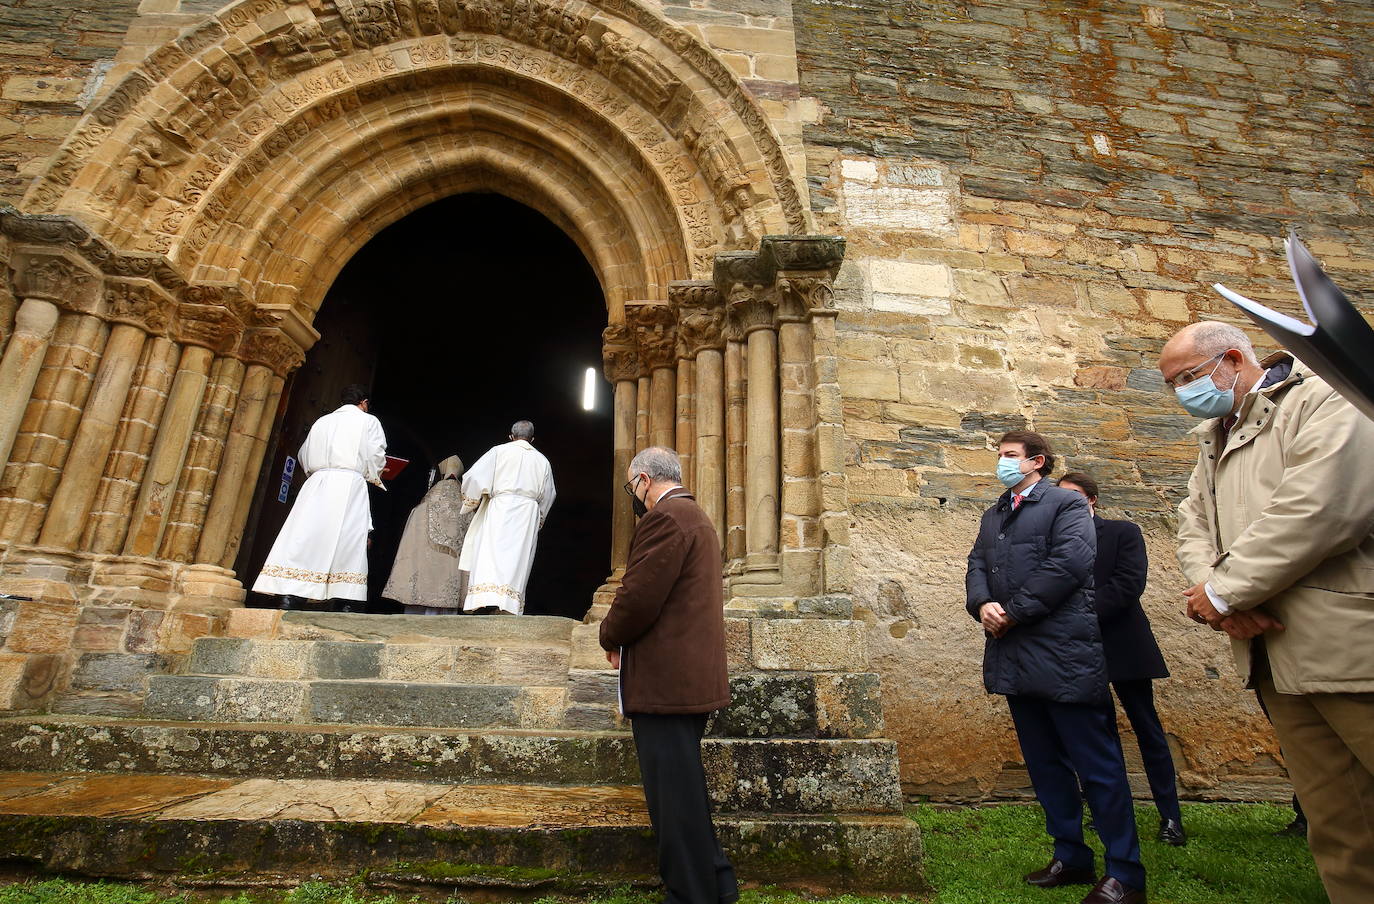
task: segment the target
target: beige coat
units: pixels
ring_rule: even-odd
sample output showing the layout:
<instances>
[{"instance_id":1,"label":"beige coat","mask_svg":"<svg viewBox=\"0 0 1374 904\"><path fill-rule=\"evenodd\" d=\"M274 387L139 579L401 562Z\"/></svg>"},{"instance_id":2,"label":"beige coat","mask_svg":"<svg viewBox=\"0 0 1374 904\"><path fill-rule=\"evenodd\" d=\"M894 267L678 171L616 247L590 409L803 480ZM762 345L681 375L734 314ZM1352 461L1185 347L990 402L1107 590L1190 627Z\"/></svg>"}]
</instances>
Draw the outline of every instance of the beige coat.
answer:
<instances>
[{"instance_id":1,"label":"beige coat","mask_svg":"<svg viewBox=\"0 0 1374 904\"><path fill-rule=\"evenodd\" d=\"M1200 441L1200 455L1179 513L1179 561L1189 583L1207 582L1235 610L1261 607L1287 627L1264 635L1276 687L1281 693L1374 692L1374 456L1374 421L1370 421L1298 361L1287 378L1245 398L1225 448L1218 453L1218 419L1208 419L1192 431ZM1231 642L1241 676L1250 681L1250 641ZM1268 366L1293 359L1281 353L1263 362Z\"/></svg>"}]
</instances>

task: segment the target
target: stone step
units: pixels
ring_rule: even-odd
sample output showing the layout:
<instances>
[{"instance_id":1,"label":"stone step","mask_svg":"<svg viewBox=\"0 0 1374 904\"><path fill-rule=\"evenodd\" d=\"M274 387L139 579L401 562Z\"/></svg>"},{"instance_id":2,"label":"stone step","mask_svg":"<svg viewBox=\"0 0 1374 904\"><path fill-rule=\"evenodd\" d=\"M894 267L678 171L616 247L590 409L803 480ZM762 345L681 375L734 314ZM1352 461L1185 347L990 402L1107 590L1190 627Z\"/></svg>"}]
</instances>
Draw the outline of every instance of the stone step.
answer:
<instances>
[{"instance_id":1,"label":"stone step","mask_svg":"<svg viewBox=\"0 0 1374 904\"><path fill-rule=\"evenodd\" d=\"M321 679L341 680L374 679L434 683L561 687L566 683L569 669L569 649L566 641L541 642L494 639L460 644L431 642L413 643L322 640L261 640L221 637L197 638L183 673L288 680Z\"/></svg>"},{"instance_id":2,"label":"stone step","mask_svg":"<svg viewBox=\"0 0 1374 904\"><path fill-rule=\"evenodd\" d=\"M452 727L560 728L563 724L566 692L563 687L525 687L370 680L292 680L190 675L150 676L143 714L149 718L179 721L244 722Z\"/></svg>"},{"instance_id":3,"label":"stone step","mask_svg":"<svg viewBox=\"0 0 1374 904\"><path fill-rule=\"evenodd\" d=\"M639 781L633 742L627 732L459 730L407 731L334 726L234 725L44 717L0 719L0 760L10 768L38 772L112 772L132 775L178 773L227 778L260 777L279 779L315 778L468 784L630 784ZM887 740L745 739L707 739L702 747L713 804L721 812L898 813L902 805L894 743Z\"/></svg>"},{"instance_id":4,"label":"stone step","mask_svg":"<svg viewBox=\"0 0 1374 904\"><path fill-rule=\"evenodd\" d=\"M304 640L412 644L436 643L450 645L468 644L510 646L567 643L579 622L559 616L425 616L283 611L272 609L240 609L228 614L226 636L263 640Z\"/></svg>"},{"instance_id":5,"label":"stone step","mask_svg":"<svg viewBox=\"0 0 1374 904\"><path fill-rule=\"evenodd\" d=\"M319 779L235 779L178 775L91 775L29 772L0 774L0 859L31 862L51 871L143 879L206 874L228 883L265 875L345 877L368 871L456 876L487 873L516 880L560 871L595 877L605 886L648 881L655 873L656 853L640 788L620 785L583 786L471 785ZM923 892L921 841L917 825L898 814L805 817L761 814L716 817L719 836L743 881L780 884L823 880L829 888Z\"/></svg>"}]
</instances>

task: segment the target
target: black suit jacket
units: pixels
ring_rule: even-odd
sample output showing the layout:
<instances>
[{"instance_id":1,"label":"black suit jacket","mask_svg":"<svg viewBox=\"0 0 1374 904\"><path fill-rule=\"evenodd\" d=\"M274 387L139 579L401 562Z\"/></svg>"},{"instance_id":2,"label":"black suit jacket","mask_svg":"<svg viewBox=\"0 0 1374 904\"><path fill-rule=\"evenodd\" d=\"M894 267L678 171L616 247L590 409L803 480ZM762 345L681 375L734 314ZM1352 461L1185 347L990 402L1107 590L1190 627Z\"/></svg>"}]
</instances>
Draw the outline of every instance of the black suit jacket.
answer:
<instances>
[{"instance_id":1,"label":"black suit jacket","mask_svg":"<svg viewBox=\"0 0 1374 904\"><path fill-rule=\"evenodd\" d=\"M1130 521L1106 519L1093 515L1097 538L1097 553L1094 572L1096 589L1095 601L1107 663L1108 676L1111 681L1164 678L1170 674L1139 600L1147 580L1148 560L1140 528Z\"/></svg>"}]
</instances>

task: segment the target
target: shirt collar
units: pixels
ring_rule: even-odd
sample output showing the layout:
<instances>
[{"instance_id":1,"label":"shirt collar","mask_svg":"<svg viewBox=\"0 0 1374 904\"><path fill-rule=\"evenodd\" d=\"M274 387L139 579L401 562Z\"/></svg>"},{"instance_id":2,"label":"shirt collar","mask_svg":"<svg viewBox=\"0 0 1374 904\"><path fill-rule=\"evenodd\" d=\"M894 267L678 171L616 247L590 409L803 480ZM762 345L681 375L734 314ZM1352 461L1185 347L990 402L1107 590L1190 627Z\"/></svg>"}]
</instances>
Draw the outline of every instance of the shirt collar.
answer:
<instances>
[{"instance_id":1,"label":"shirt collar","mask_svg":"<svg viewBox=\"0 0 1374 904\"><path fill-rule=\"evenodd\" d=\"M659 504L667 494L679 489L684 489L681 484L676 484L662 491L655 500L655 505Z\"/></svg>"}]
</instances>

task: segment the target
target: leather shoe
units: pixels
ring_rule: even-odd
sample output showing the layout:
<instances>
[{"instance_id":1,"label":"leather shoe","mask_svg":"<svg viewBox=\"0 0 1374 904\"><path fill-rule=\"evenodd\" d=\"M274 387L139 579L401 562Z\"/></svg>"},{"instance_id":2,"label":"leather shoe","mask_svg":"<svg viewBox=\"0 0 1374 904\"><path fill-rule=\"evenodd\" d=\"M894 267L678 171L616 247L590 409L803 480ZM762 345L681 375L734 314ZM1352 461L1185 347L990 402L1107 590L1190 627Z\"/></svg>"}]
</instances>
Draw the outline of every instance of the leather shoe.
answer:
<instances>
[{"instance_id":1,"label":"leather shoe","mask_svg":"<svg viewBox=\"0 0 1374 904\"><path fill-rule=\"evenodd\" d=\"M1147 899L1145 891L1131 888L1112 877L1108 876L1103 878L1081 902L1081 904L1146 904Z\"/></svg>"},{"instance_id":2,"label":"leather shoe","mask_svg":"<svg viewBox=\"0 0 1374 904\"><path fill-rule=\"evenodd\" d=\"M1173 819L1165 819L1161 821L1158 833L1158 840L1173 846L1183 846L1187 844L1187 836L1180 822Z\"/></svg>"},{"instance_id":3,"label":"leather shoe","mask_svg":"<svg viewBox=\"0 0 1374 904\"><path fill-rule=\"evenodd\" d=\"M1045 868L1025 875L1023 880L1034 887L1051 888L1074 884L1092 884L1097 876L1091 868L1074 868L1057 859L1053 859Z\"/></svg>"},{"instance_id":4,"label":"leather shoe","mask_svg":"<svg viewBox=\"0 0 1374 904\"><path fill-rule=\"evenodd\" d=\"M1306 840L1308 833L1308 826L1306 820L1295 817L1287 826L1274 833L1276 836L1285 837L1300 837Z\"/></svg>"},{"instance_id":5,"label":"leather shoe","mask_svg":"<svg viewBox=\"0 0 1374 904\"><path fill-rule=\"evenodd\" d=\"M285 611L301 611L307 608L306 602L304 598L298 596L286 594L281 594L279 597L279 603L278 608Z\"/></svg>"}]
</instances>

